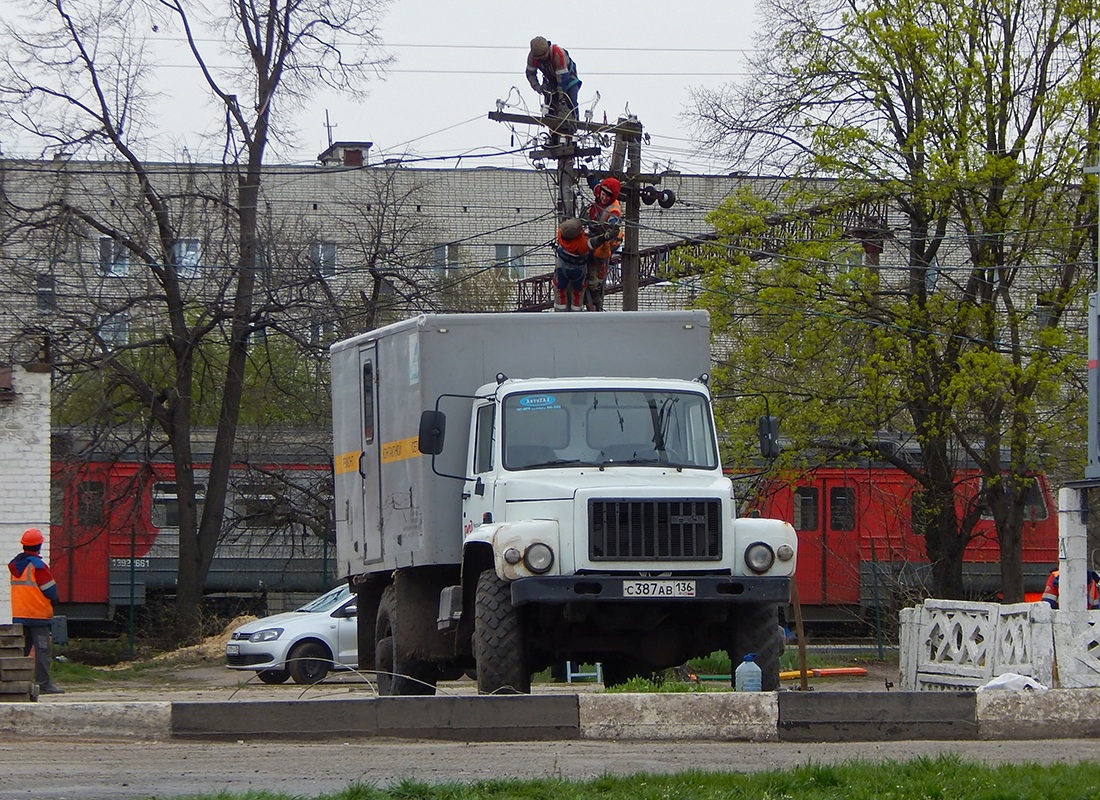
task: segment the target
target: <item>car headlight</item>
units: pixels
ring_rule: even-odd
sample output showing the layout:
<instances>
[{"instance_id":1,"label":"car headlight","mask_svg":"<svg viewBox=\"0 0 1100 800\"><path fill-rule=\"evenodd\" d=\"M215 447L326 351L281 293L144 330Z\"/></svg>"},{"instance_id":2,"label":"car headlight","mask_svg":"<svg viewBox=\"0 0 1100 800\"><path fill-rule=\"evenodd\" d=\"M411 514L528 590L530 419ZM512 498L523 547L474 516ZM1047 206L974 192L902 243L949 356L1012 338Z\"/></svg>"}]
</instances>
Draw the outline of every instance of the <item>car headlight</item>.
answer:
<instances>
[{"instance_id":1,"label":"car headlight","mask_svg":"<svg viewBox=\"0 0 1100 800\"><path fill-rule=\"evenodd\" d=\"M552 566L554 562L554 555L550 546L544 543L534 543L527 547L524 553L523 559L524 563L528 570L537 574L541 574L547 572Z\"/></svg>"},{"instance_id":2,"label":"car headlight","mask_svg":"<svg viewBox=\"0 0 1100 800\"><path fill-rule=\"evenodd\" d=\"M747 547L745 553L745 564L752 571L759 574L767 572L772 566L775 560L775 556L774 552L770 546L763 542L756 542Z\"/></svg>"},{"instance_id":3,"label":"car headlight","mask_svg":"<svg viewBox=\"0 0 1100 800\"><path fill-rule=\"evenodd\" d=\"M248 637L248 641L256 643L277 640L284 631L280 628L272 628L255 632Z\"/></svg>"}]
</instances>

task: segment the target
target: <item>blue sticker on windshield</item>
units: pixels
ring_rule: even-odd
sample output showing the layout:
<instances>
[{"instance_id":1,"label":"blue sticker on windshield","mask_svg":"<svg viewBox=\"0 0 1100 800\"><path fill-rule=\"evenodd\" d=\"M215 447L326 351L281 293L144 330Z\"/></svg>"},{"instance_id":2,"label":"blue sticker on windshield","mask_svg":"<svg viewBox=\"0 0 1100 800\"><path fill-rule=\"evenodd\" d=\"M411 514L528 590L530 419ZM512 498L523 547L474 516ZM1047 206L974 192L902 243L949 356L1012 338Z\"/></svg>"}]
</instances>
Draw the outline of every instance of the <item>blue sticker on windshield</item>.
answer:
<instances>
[{"instance_id":1,"label":"blue sticker on windshield","mask_svg":"<svg viewBox=\"0 0 1100 800\"><path fill-rule=\"evenodd\" d=\"M519 401L520 406L526 408L538 408L555 407L557 404L556 398L552 395L547 395L529 395L521 397Z\"/></svg>"}]
</instances>

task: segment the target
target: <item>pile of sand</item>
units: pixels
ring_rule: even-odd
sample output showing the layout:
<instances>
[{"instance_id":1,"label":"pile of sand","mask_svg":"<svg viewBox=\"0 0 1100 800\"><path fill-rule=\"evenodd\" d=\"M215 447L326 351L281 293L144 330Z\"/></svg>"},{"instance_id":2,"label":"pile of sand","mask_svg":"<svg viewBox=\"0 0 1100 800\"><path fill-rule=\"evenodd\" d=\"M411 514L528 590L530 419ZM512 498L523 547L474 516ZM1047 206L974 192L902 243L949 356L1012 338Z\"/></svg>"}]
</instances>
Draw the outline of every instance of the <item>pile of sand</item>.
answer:
<instances>
[{"instance_id":1,"label":"pile of sand","mask_svg":"<svg viewBox=\"0 0 1100 800\"><path fill-rule=\"evenodd\" d=\"M186 661L190 660L205 661L222 661L225 656L225 646L234 630L247 623L259 619L254 615L241 615L229 622L220 633L213 635L194 645L159 654L151 660L156 661Z\"/></svg>"}]
</instances>

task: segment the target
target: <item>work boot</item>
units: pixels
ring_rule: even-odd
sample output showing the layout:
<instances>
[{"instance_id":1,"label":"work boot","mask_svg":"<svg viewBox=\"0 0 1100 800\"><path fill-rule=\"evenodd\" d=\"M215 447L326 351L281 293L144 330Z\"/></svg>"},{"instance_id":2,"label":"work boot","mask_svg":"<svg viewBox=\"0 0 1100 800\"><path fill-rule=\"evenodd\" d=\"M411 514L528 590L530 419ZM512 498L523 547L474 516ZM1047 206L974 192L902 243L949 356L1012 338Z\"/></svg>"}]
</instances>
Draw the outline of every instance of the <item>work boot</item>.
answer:
<instances>
[{"instance_id":1,"label":"work boot","mask_svg":"<svg viewBox=\"0 0 1100 800\"><path fill-rule=\"evenodd\" d=\"M64 690L51 682L39 686L39 694L61 694L65 693Z\"/></svg>"}]
</instances>

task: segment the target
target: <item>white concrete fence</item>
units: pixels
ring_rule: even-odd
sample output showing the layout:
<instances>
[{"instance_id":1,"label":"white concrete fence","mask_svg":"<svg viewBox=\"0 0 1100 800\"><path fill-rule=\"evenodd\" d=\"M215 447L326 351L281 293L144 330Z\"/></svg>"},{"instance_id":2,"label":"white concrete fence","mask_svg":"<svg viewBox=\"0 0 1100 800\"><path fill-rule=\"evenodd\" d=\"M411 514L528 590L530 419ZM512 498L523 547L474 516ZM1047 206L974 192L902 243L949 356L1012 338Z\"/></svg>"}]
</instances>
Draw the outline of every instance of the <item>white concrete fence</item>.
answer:
<instances>
[{"instance_id":1,"label":"white concrete fence","mask_svg":"<svg viewBox=\"0 0 1100 800\"><path fill-rule=\"evenodd\" d=\"M1050 688L1100 688L1100 611L1087 611L1086 590L1087 561L1083 489L1062 489L1059 493L1059 609L1052 609L1045 602L1005 605L993 603L929 600L916 607L901 610L900 665L902 689L913 691L956 691L976 688L999 676L1011 673L1027 676Z\"/></svg>"}]
</instances>

